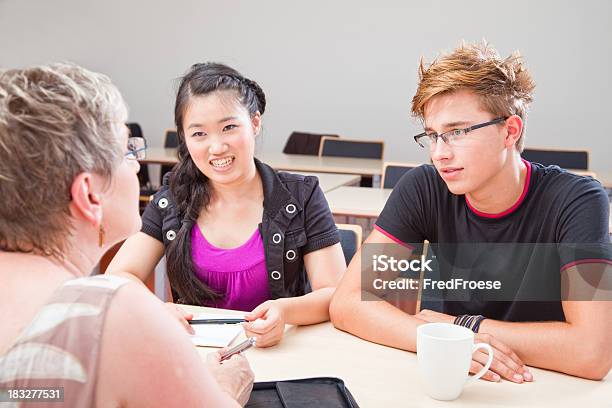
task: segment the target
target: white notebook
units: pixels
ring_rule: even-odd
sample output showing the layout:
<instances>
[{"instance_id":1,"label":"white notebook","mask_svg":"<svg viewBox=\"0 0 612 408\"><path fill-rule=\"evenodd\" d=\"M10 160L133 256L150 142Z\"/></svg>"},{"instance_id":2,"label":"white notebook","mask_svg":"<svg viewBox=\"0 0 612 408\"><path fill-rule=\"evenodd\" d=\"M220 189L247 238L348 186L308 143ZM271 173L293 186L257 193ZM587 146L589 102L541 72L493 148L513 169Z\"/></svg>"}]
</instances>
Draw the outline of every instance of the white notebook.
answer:
<instances>
[{"instance_id":1,"label":"white notebook","mask_svg":"<svg viewBox=\"0 0 612 408\"><path fill-rule=\"evenodd\" d=\"M209 347L226 347L243 331L242 324L196 324L191 326L195 329L195 334L191 336L191 340L196 346ZM226 318L236 318L236 315L230 315L208 314L205 313L194 315L193 319Z\"/></svg>"}]
</instances>

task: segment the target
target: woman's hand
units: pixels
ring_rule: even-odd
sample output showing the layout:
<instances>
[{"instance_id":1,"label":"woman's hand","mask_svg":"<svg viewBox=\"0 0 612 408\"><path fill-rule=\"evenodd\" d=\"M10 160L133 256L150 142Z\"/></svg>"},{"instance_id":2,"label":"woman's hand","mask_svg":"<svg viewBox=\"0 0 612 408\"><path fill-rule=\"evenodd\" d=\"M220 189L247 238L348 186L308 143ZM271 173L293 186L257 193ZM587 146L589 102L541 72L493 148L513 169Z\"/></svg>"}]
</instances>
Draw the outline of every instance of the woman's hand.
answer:
<instances>
[{"instance_id":1,"label":"woman's hand","mask_svg":"<svg viewBox=\"0 0 612 408\"><path fill-rule=\"evenodd\" d=\"M171 302L167 302L164 304L167 310L177 319L178 322L184 327L188 334L195 334L193 327L189 324L189 320L193 319L193 314L187 312L177 305Z\"/></svg>"},{"instance_id":2,"label":"woman's hand","mask_svg":"<svg viewBox=\"0 0 612 408\"><path fill-rule=\"evenodd\" d=\"M269 300L256 307L253 311L245 316L247 323L242 323L247 337L256 337L256 347L269 347L278 344L281 340L283 336L285 327L285 320L282 307L279 301L275 300Z\"/></svg>"},{"instance_id":3,"label":"woman's hand","mask_svg":"<svg viewBox=\"0 0 612 408\"><path fill-rule=\"evenodd\" d=\"M211 373L223 391L243 406L248 402L253 386L254 374L246 358L241 353L235 354L228 359L221 362L221 353L227 351L227 347L223 349L212 353L207 354L206 364Z\"/></svg>"}]
</instances>

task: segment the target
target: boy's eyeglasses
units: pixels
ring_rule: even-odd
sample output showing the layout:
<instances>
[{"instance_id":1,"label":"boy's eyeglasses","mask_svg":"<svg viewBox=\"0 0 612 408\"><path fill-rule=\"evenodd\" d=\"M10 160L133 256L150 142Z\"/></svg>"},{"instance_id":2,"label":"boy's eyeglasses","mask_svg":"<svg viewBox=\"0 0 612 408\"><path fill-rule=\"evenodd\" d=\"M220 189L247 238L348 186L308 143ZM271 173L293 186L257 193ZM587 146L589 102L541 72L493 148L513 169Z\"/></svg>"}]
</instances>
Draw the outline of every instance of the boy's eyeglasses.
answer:
<instances>
[{"instance_id":1,"label":"boy's eyeglasses","mask_svg":"<svg viewBox=\"0 0 612 408\"><path fill-rule=\"evenodd\" d=\"M478 129L503 122L508 118L506 117L500 117L490 121L471 126L467 128L450 130L441 134L434 133L427 133L425 132L415 136L414 137L415 142L420 146L424 148L428 148L432 149L436 144L439 137L449 146L458 146L465 139L463 136L472 131Z\"/></svg>"}]
</instances>

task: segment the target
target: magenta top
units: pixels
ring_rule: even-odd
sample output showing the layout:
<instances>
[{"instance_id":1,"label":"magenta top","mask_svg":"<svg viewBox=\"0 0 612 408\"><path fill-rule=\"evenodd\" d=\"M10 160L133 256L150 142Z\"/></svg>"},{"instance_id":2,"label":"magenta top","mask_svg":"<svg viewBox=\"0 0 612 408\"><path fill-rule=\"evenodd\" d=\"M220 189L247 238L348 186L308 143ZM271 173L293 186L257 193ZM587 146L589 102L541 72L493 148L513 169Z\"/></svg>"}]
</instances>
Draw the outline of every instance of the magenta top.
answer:
<instances>
[{"instance_id":1,"label":"magenta top","mask_svg":"<svg viewBox=\"0 0 612 408\"><path fill-rule=\"evenodd\" d=\"M257 306L270 298L264 248L262 238L258 228L246 242L237 248L225 249L216 247L209 243L200 230L196 223L191 231L192 257L196 276L205 284L224 297L214 302L204 302L205 306L244 311L251 311Z\"/></svg>"}]
</instances>

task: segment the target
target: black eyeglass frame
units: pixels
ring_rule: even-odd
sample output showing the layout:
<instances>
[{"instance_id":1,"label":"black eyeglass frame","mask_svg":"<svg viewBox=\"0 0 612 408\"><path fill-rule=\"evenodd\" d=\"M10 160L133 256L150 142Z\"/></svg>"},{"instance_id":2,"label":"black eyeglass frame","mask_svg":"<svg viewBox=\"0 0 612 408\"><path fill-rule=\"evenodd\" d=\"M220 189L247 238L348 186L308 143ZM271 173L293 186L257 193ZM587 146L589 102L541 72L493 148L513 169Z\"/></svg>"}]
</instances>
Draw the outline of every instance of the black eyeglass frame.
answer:
<instances>
[{"instance_id":1,"label":"black eyeglass frame","mask_svg":"<svg viewBox=\"0 0 612 408\"><path fill-rule=\"evenodd\" d=\"M488 126L501 123L508 119L508 117L499 117L490 121L474 125L466 128L460 129L455 129L445 132L441 134L433 133L427 134L429 133L424 132L414 136L414 139L417 144L423 148L427 146L420 141L422 138L427 137L431 139L433 138L431 145L435 144L440 137L447 145L449 143L448 136L454 132L460 132L466 134L474 130L482 128Z\"/></svg>"}]
</instances>

